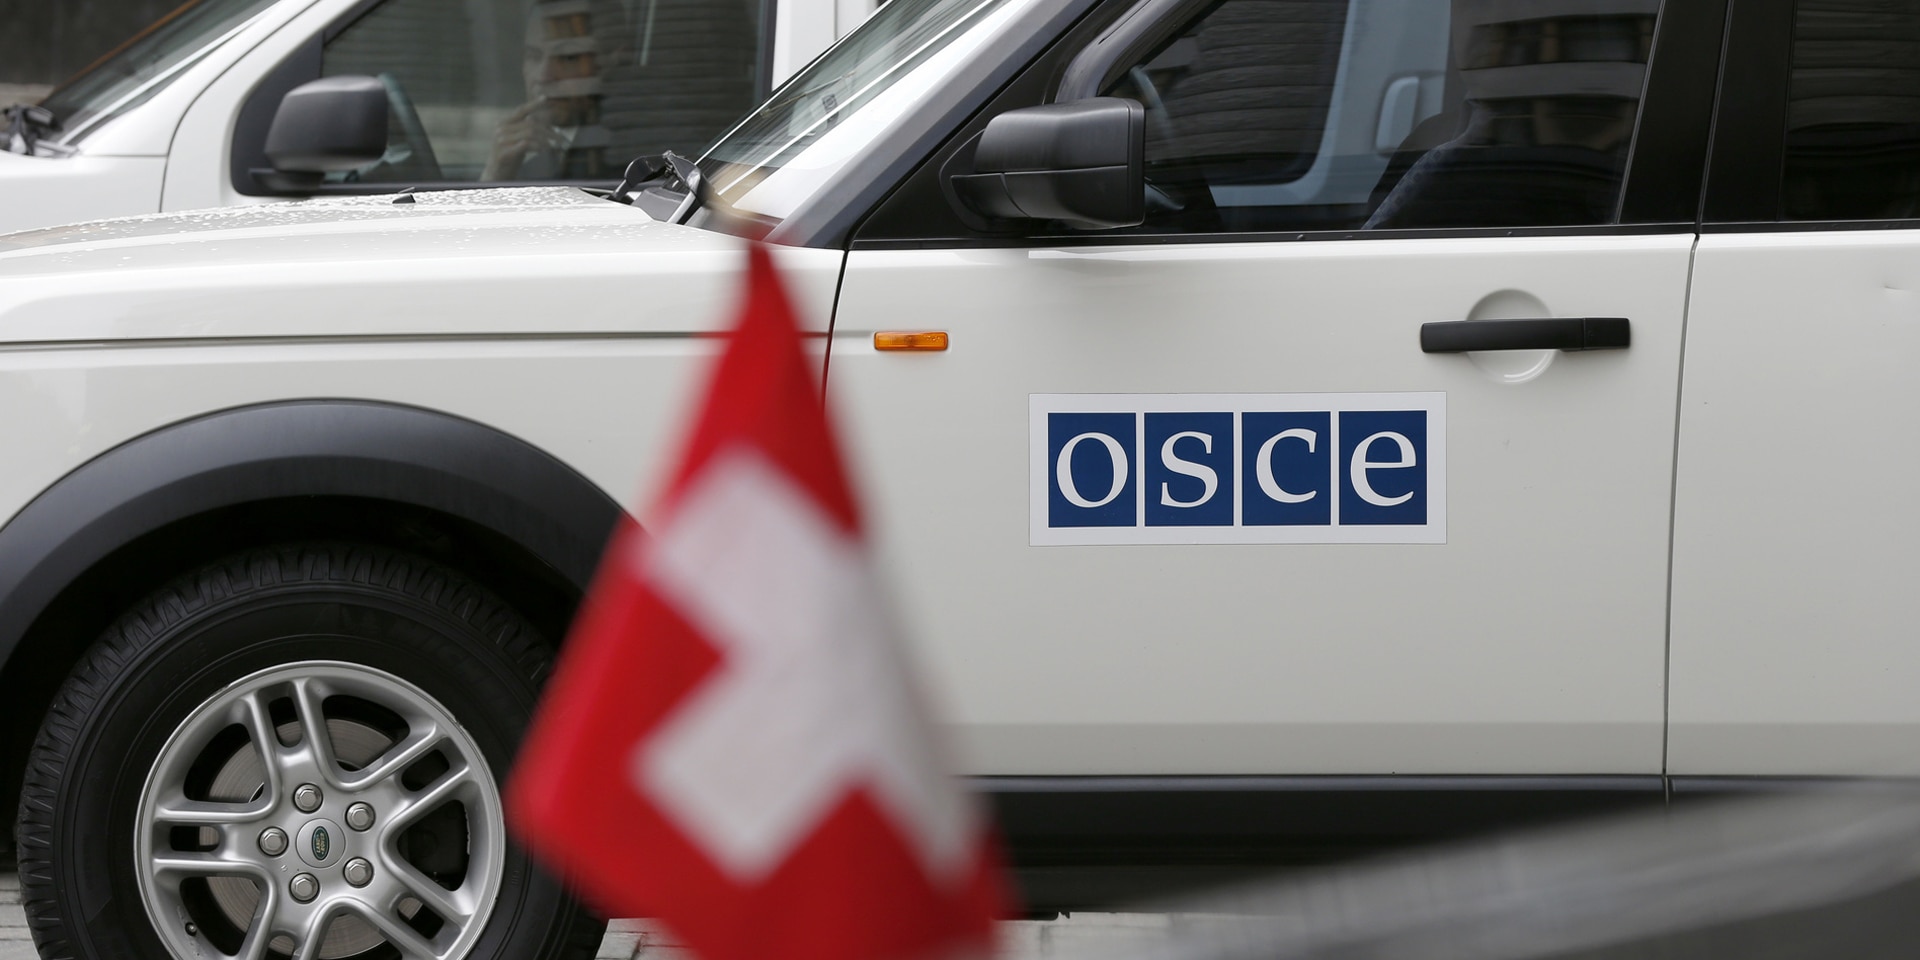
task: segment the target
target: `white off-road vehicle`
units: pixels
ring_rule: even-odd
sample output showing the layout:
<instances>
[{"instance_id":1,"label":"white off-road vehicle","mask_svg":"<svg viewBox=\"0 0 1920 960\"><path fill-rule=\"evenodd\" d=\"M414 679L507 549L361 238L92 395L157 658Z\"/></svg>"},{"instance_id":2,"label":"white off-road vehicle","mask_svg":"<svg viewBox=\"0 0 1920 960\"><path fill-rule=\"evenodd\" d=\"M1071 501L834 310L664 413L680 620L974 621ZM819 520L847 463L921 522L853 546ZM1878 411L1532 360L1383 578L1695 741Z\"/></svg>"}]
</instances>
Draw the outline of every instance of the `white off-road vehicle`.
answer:
<instances>
[{"instance_id":1,"label":"white off-road vehicle","mask_svg":"<svg viewBox=\"0 0 1920 960\"><path fill-rule=\"evenodd\" d=\"M1292 857L1810 777L1912 774L1920 653L1909 603L1920 502L1905 491L1920 457L1920 97L1920 10L1809 0L892 0L708 148L641 162L619 191L547 186L334 198L82 224L0 237L0 722L29 922L46 957L565 957L595 931L502 831L497 788L606 535L626 505L645 504L736 301L746 239L771 243L820 354L826 393L849 438L888 574L972 776L995 799L1029 905L1060 906ZM323 185L399 155L385 82L360 70L299 86L259 141L270 171Z\"/></svg>"}]
</instances>

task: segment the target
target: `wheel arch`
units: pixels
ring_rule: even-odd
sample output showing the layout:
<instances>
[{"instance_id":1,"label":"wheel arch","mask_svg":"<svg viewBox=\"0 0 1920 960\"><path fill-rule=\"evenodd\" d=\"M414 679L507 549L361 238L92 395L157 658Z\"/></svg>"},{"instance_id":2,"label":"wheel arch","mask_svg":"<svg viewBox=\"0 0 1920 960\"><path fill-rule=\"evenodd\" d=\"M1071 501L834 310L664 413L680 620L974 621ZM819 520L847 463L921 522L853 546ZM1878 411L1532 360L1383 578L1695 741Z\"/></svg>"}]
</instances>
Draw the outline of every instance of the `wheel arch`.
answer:
<instances>
[{"instance_id":1,"label":"wheel arch","mask_svg":"<svg viewBox=\"0 0 1920 960\"><path fill-rule=\"evenodd\" d=\"M0 802L11 801L27 743L47 702L74 661L124 605L116 592L146 593L160 582L125 582L164 553L168 578L236 549L286 537L358 537L412 549L468 570L512 601L532 606L531 618L557 636L590 578L622 508L589 478L524 440L478 422L424 408L360 400L313 399L237 407L181 421L126 441L86 462L49 487L0 528L0 758Z\"/></svg>"}]
</instances>

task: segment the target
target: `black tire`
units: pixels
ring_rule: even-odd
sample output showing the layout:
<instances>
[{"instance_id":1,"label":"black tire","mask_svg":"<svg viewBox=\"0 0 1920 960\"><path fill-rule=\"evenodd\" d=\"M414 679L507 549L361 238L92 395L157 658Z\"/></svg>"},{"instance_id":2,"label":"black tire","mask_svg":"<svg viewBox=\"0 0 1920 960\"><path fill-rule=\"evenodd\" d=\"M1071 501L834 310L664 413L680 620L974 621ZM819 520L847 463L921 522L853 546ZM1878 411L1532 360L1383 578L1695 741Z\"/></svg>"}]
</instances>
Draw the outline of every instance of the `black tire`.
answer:
<instances>
[{"instance_id":1,"label":"black tire","mask_svg":"<svg viewBox=\"0 0 1920 960\"><path fill-rule=\"evenodd\" d=\"M551 651L527 621L483 588L442 566L392 550L346 544L302 544L247 552L193 573L159 590L119 619L91 648L59 691L29 754L17 827L23 901L32 933L45 960L166 957L170 951L150 922L135 845L141 798L162 748L195 711L242 678L291 664L332 661L390 673L431 696L465 733L496 777L505 776L550 665ZM506 959L591 957L604 925L587 914L515 844L498 845L499 892L468 957ZM371 959L398 953L384 943L354 955ZM328 700L327 726L336 722Z\"/></svg>"}]
</instances>

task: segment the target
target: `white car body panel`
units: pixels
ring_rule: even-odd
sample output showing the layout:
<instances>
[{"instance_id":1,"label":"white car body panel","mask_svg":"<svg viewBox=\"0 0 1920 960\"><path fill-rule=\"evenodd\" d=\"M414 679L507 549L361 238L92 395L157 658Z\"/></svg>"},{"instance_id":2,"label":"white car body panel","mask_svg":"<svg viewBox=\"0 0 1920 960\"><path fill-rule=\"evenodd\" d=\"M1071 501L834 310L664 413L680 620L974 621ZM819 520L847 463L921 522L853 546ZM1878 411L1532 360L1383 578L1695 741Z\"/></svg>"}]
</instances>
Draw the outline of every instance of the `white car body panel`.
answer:
<instances>
[{"instance_id":1,"label":"white car body panel","mask_svg":"<svg viewBox=\"0 0 1920 960\"><path fill-rule=\"evenodd\" d=\"M851 252L835 329L830 389L852 425L896 583L956 706L975 770L996 773L1103 774L1659 773L1662 764L1667 551L1675 394L1691 235ZM1447 397L1446 544L1282 544L1029 546L1029 394L1345 393L1443 391ZM1422 354L1421 322L1507 316L1627 316L1634 322L1631 350L1471 357ZM952 349L936 354L875 353L875 329L949 330ZM1531 365L1547 356L1548 367L1523 383L1501 364Z\"/></svg>"},{"instance_id":2,"label":"white car body panel","mask_svg":"<svg viewBox=\"0 0 1920 960\"><path fill-rule=\"evenodd\" d=\"M0 206L0 226L15 229L155 212L163 185L167 160L162 156L106 156L78 155L62 159L31 157L0 151L0 196L7 198Z\"/></svg>"},{"instance_id":3,"label":"white car body panel","mask_svg":"<svg viewBox=\"0 0 1920 960\"><path fill-rule=\"evenodd\" d=\"M1920 235L1911 230L1710 234L1702 237L1694 278L1676 491L1670 767L1675 774L1920 774L1919 646L1913 629L1913 544L1920 539L1920 504L1911 493L1913 438L1920 435L1914 371L1920 356Z\"/></svg>"},{"instance_id":4,"label":"white car body panel","mask_svg":"<svg viewBox=\"0 0 1920 960\"><path fill-rule=\"evenodd\" d=\"M446 217L423 215L383 197L327 202L333 214L367 206L394 215L313 223L314 204L276 205L270 213L307 226L127 236L149 223L138 219L71 230L121 231L121 239L58 243L0 254L0 406L12 412L0 427L11 468L0 472L0 517L10 517L59 477L108 449L151 430L211 411L277 399L355 398L408 404L467 417L523 438L573 466L629 508L649 503L665 451L682 427L678 415L731 322L744 256L734 238L654 222L635 209L586 198L612 216L596 216L564 202L528 204L530 195L579 192L555 188L512 192L524 202L502 209L474 203ZM788 248L777 256L806 329L824 335L843 255L840 251ZM232 285L238 260L251 260L243 286ZM425 212L452 192L411 205ZM466 319L484 313L497 319L477 328Z\"/></svg>"}]
</instances>

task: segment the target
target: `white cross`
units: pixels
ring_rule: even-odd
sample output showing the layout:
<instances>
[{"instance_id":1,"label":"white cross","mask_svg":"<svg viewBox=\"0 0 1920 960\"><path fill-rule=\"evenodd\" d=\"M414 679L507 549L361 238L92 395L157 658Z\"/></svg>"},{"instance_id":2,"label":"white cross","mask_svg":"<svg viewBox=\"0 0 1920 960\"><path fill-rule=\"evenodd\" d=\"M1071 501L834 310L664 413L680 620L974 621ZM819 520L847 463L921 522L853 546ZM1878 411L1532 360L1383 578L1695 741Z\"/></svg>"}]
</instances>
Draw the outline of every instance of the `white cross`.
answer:
<instances>
[{"instance_id":1,"label":"white cross","mask_svg":"<svg viewBox=\"0 0 1920 960\"><path fill-rule=\"evenodd\" d=\"M697 475L675 509L637 556L639 574L722 654L722 664L631 754L631 779L738 880L754 882L776 868L853 789L865 784L933 880L955 882L967 862L973 830L971 803L951 778L892 629L861 544L841 531L806 492L756 450L744 448L719 454Z\"/></svg>"}]
</instances>

